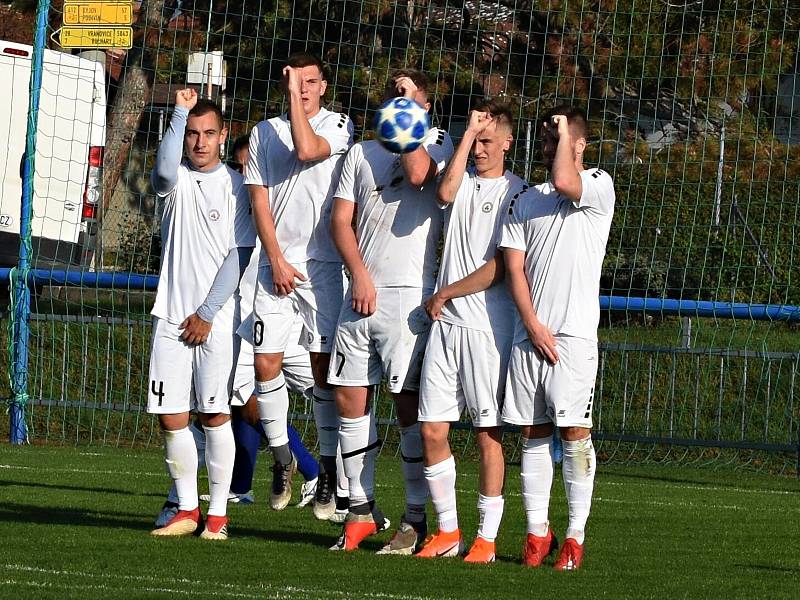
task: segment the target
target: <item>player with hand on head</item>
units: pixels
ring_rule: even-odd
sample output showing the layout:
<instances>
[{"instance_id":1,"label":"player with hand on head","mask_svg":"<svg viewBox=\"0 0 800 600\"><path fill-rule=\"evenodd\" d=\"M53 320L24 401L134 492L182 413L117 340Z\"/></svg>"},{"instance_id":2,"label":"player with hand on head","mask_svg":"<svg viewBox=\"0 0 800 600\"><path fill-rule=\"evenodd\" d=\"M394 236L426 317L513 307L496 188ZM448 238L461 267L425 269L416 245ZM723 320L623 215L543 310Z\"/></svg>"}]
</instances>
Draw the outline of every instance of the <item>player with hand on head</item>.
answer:
<instances>
[{"instance_id":1,"label":"player with hand on head","mask_svg":"<svg viewBox=\"0 0 800 600\"><path fill-rule=\"evenodd\" d=\"M505 259L508 286L519 312L509 369L503 413L503 421L521 426L523 439L521 471L523 500L529 527L522 562L535 568L558 546L547 518L553 475L553 429L559 427L563 446L562 470L569 511L569 522L564 543L554 566L557 570L579 569L584 551L584 532L591 505L596 459L591 437L591 415L598 358L597 331L599 320L599 281L616 200L611 176L601 169L584 167L583 156L588 136L588 123L582 110L562 105L549 111L541 121L542 154L551 179L529 190L511 205L500 243Z\"/></svg>"},{"instance_id":2,"label":"player with hand on head","mask_svg":"<svg viewBox=\"0 0 800 600\"><path fill-rule=\"evenodd\" d=\"M288 395L281 369L284 352L289 344L292 324L297 316L304 322L303 344L310 353L314 379L314 409L320 443L321 462L314 509L317 518L327 519L335 512L336 456L338 423L332 390L326 380L332 340L343 296L344 276L341 259L331 239L329 225L332 196L345 153L352 143L353 125L345 114L331 112L320 106L327 87L322 60L306 52L290 56L283 71L283 82L289 105L289 113L258 123L251 133L250 153L245 175L251 199L254 220L262 246L254 305L253 338L258 411L276 463L270 504L276 510L284 509L291 497L291 483L295 463L288 445L287 429Z\"/></svg>"},{"instance_id":3,"label":"player with hand on head","mask_svg":"<svg viewBox=\"0 0 800 600\"><path fill-rule=\"evenodd\" d=\"M220 162L220 148L228 136L219 107L209 100L199 100L194 89L177 91L175 110L157 155L151 182L163 207L161 230L163 247L157 294L153 309L153 328L149 375L148 413L157 414L164 434L166 464L177 490L179 509L166 525L152 531L153 536L189 535L202 525L197 492L198 451L189 424L189 411L196 408L206 437L205 456L208 468L210 499L207 518L201 537L208 539L227 539L226 507L235 452L228 402L234 358L236 315L234 292L255 239L246 191L240 174ZM181 145L187 157L182 161Z\"/></svg>"},{"instance_id":4,"label":"player with hand on head","mask_svg":"<svg viewBox=\"0 0 800 600\"><path fill-rule=\"evenodd\" d=\"M448 441L450 422L458 421L465 407L475 427L480 459L478 507L480 518L478 535L465 559L469 562L487 563L495 560L495 543L503 511L504 459L502 447L502 406L508 362L511 349L516 310L502 279L504 265L497 244L509 205L527 189L527 184L505 168L505 158L513 141L513 116L508 106L495 101L484 101L471 112L467 129L438 187L438 200L449 209L437 291L426 305L431 318L435 319L427 345L420 388L420 419L425 458L425 475L439 522L439 529L416 556L428 558L454 556L462 553L464 545L459 526L456 502L456 467ZM475 166L466 168L470 152Z\"/></svg>"},{"instance_id":5,"label":"player with hand on head","mask_svg":"<svg viewBox=\"0 0 800 600\"><path fill-rule=\"evenodd\" d=\"M381 553L412 554L427 533L425 509L429 491L423 473L422 443L417 419L420 366L431 322L422 305L434 289L437 258L437 247L444 215L436 200L436 178L453 154L452 142L445 131L431 127L422 145L407 154L394 154L374 140L357 143L347 154L336 194L332 218L332 232L335 243L351 275L350 286L340 313L328 379L336 388L336 402L340 418L339 441L346 475L349 481L350 511L345 521L343 535L333 549L355 550L363 539L387 527L387 519L374 507L375 456L379 445L371 402L375 387L385 378L397 409L407 505L397 532ZM400 95L413 99L429 111L430 81L420 72L403 69L392 74L384 95L387 99ZM351 226L356 215L356 232Z\"/></svg>"}]
</instances>

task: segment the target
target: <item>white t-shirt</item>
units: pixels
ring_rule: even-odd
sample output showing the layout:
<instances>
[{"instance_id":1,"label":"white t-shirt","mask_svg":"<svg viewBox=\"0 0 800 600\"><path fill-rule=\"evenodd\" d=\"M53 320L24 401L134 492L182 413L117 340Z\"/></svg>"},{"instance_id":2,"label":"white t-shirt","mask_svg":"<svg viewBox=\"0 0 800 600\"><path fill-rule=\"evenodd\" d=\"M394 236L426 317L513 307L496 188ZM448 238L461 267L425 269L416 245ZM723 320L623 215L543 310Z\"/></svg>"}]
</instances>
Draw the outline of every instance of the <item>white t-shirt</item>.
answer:
<instances>
[{"instance_id":1,"label":"white t-shirt","mask_svg":"<svg viewBox=\"0 0 800 600\"><path fill-rule=\"evenodd\" d=\"M411 287L434 288L437 263L437 246L443 222L443 213L436 199L436 180L431 181L421 188L412 187L407 182L399 155L386 150L378 141L371 140L355 144L346 155L335 198L357 203L357 237L361 257L376 287ZM453 145L448 133L431 127L423 145L441 174L453 153Z\"/></svg>"},{"instance_id":2,"label":"white t-shirt","mask_svg":"<svg viewBox=\"0 0 800 600\"><path fill-rule=\"evenodd\" d=\"M530 289L533 306L540 321L554 333L596 340L599 317L599 285L602 265L614 210L615 194L612 179L609 174L599 169L587 169L580 174L583 188L580 202L574 203L557 192L550 182L531 188L510 206L508 218L504 225L500 247L525 251L525 270ZM524 340L528 336L520 320L515 330L515 343Z\"/></svg>"},{"instance_id":3,"label":"white t-shirt","mask_svg":"<svg viewBox=\"0 0 800 600\"><path fill-rule=\"evenodd\" d=\"M251 132L248 163L245 172L245 184L267 186L271 210L275 222L277 239L285 258L289 263L298 264L313 259L320 261L342 262L329 232L332 198L345 153L352 143L353 125L347 115L322 109L308 121L313 131L327 141L331 150L331 156L315 162L302 162L298 160L291 134L290 122L286 114L258 123ZM262 252L261 265L268 266L268 260Z\"/></svg>"},{"instance_id":4,"label":"white t-shirt","mask_svg":"<svg viewBox=\"0 0 800 600\"><path fill-rule=\"evenodd\" d=\"M508 171L500 177L488 179L479 177L472 168L466 171L447 216L444 247L437 285L439 289L462 279L477 270L495 255L510 201L518 198L529 187L525 181ZM483 331L495 331L501 334L512 335L516 319L516 308L504 284L499 283L484 291L453 299L442 307L441 321L460 326Z\"/></svg>"},{"instance_id":5,"label":"white t-shirt","mask_svg":"<svg viewBox=\"0 0 800 600\"><path fill-rule=\"evenodd\" d=\"M177 180L173 189L158 199L162 204L161 236L162 240L161 266L156 298L151 314L174 324L179 324L202 304L224 259L232 248L253 246L255 237L248 195L241 175L223 164L211 172L194 171L185 160L178 168ZM232 330L234 323L235 300L232 296L214 318L214 329Z\"/></svg>"}]
</instances>

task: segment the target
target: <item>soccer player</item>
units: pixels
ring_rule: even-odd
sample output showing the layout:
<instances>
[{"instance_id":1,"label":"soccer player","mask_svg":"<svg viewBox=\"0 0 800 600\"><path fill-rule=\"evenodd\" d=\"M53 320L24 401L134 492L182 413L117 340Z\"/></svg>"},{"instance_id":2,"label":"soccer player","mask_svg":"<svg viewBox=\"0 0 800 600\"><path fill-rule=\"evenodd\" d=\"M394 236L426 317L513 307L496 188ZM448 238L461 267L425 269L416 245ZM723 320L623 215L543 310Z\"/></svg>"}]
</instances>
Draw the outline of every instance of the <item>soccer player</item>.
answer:
<instances>
[{"instance_id":1,"label":"soccer player","mask_svg":"<svg viewBox=\"0 0 800 600\"><path fill-rule=\"evenodd\" d=\"M289 104L288 113L259 123L251 132L250 155L245 175L251 199L254 220L262 246L254 308L253 338L258 409L277 467L270 502L274 509L285 508L291 497L291 479L296 465L288 446L287 427L288 395L281 368L295 316L299 315L304 325L303 345L309 350L314 374L314 409L320 443L321 461L314 511L317 518L326 519L335 513L336 457L338 423L332 390L326 380L331 346L343 295L344 275L341 260L329 233L331 201L344 154L352 143L353 125L345 114L331 112L320 106L327 87L323 64L319 58L305 52L290 56L283 71L283 81Z\"/></svg>"},{"instance_id":2,"label":"soccer player","mask_svg":"<svg viewBox=\"0 0 800 600\"><path fill-rule=\"evenodd\" d=\"M501 240L506 266L506 280L520 315L511 356L503 414L504 421L521 426L524 445L521 468L523 500L529 527L522 562L536 568L558 545L547 518L553 475L553 429L558 426L563 444L562 470L569 511L569 521L563 546L554 565L556 569L579 569L584 551L584 531L590 509L596 461L591 435L591 416L598 357L597 342L599 281L615 204L614 184L609 174L597 168L585 169L582 156L587 143L588 125L582 110L562 105L549 111L541 121L542 153L551 179L527 192L512 204Z\"/></svg>"},{"instance_id":3,"label":"soccer player","mask_svg":"<svg viewBox=\"0 0 800 600\"><path fill-rule=\"evenodd\" d=\"M355 550L363 539L389 525L374 503L375 456L378 446L376 424L370 407L374 388L384 377L395 402L400 430L407 507L394 538L379 552L411 554L426 536L425 506L429 492L423 473L421 436L417 420L419 379L422 357L431 322L422 305L434 289L437 258L437 247L444 215L436 200L436 178L454 152L447 132L432 127L421 147L401 155L391 153L376 140L357 143L347 155L335 197L332 220L333 238L351 275L350 286L341 310L328 380L336 386L336 401L340 419L339 439L345 472L349 481L350 511L336 549ZM387 85L386 98L404 95L430 110L428 78L418 71L404 70L395 72ZM356 232L351 225L357 212Z\"/></svg>"},{"instance_id":4,"label":"soccer player","mask_svg":"<svg viewBox=\"0 0 800 600\"><path fill-rule=\"evenodd\" d=\"M498 257L497 245L509 204L528 188L525 182L505 169L505 157L513 141L513 117L507 105L487 100L471 112L467 129L438 187L438 201L450 206L437 291L427 304L430 316L435 319L426 348L420 391L420 418L425 458L425 475L439 522L439 529L416 556L429 558L455 556L463 552L464 544L458 522L456 502L456 467L448 441L450 422L457 421L466 406L475 427L480 459L480 474L478 502L480 521L478 535L465 559L469 562L487 563L495 560L495 543L503 511L504 458L502 447L501 411L516 311L505 285L499 282L503 274L502 256ZM471 150L475 166L466 169Z\"/></svg>"},{"instance_id":5,"label":"soccer player","mask_svg":"<svg viewBox=\"0 0 800 600\"><path fill-rule=\"evenodd\" d=\"M235 341L235 300L229 295L214 312L208 308L213 281L232 269L234 281L238 280L238 250L252 244L253 230L242 176L222 163L219 150L227 135L220 109L210 100L199 100L194 89L178 90L175 109L167 132L159 148L151 180L163 208L161 269L154 308L147 411L158 416L164 433L166 464L178 492L179 510L165 526L152 531L153 536L190 535L202 525L197 492L198 453L189 424L189 410L195 407L205 432L210 498L207 518L201 537L208 539L227 539L226 505L235 451L228 406ZM181 144L187 156L181 160Z\"/></svg>"}]
</instances>

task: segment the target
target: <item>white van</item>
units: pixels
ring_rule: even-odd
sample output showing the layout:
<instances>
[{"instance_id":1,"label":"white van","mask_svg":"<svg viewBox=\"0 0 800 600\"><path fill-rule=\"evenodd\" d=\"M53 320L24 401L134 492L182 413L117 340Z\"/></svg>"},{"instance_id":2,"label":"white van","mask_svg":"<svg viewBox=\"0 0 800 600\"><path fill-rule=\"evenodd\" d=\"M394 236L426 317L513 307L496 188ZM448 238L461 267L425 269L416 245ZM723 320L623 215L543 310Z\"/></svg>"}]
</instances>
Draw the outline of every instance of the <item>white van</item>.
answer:
<instances>
[{"instance_id":1,"label":"white van","mask_svg":"<svg viewBox=\"0 0 800 600\"><path fill-rule=\"evenodd\" d=\"M62 268L91 265L97 231L97 210L102 201L102 168L106 129L106 101L104 64L57 51L45 50L36 142L32 231L33 266ZM21 174L25 149L30 78L33 50L31 46L0 41L0 81L4 87L0 95L0 266L14 266L17 261L19 242L22 183Z\"/></svg>"}]
</instances>

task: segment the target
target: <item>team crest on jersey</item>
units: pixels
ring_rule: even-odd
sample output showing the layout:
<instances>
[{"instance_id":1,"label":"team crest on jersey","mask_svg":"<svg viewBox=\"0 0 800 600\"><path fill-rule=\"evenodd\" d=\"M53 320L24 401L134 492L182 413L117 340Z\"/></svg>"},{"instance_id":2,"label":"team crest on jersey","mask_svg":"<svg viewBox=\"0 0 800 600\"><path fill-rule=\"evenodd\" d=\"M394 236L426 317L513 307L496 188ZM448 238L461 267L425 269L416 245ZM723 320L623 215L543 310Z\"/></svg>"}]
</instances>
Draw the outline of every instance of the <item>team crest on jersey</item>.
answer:
<instances>
[{"instance_id":1,"label":"team crest on jersey","mask_svg":"<svg viewBox=\"0 0 800 600\"><path fill-rule=\"evenodd\" d=\"M219 220L220 218L220 213L217 209L213 209L209 212L209 216L210 220L215 222Z\"/></svg>"},{"instance_id":2,"label":"team crest on jersey","mask_svg":"<svg viewBox=\"0 0 800 600\"><path fill-rule=\"evenodd\" d=\"M487 202L483 204L481 209L483 213L489 213L491 212L493 208L493 204L491 202Z\"/></svg>"}]
</instances>

